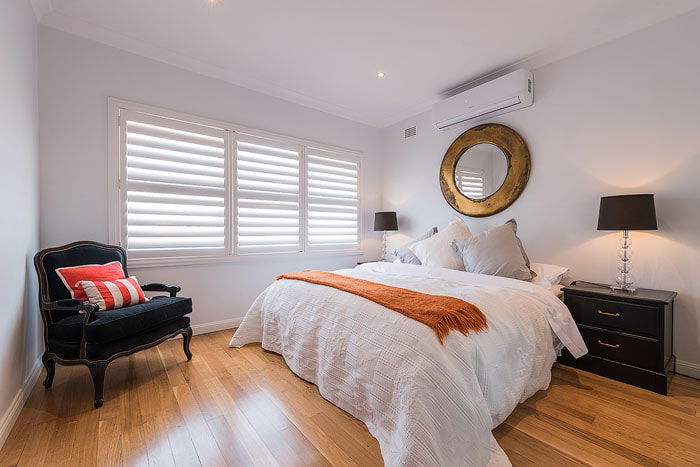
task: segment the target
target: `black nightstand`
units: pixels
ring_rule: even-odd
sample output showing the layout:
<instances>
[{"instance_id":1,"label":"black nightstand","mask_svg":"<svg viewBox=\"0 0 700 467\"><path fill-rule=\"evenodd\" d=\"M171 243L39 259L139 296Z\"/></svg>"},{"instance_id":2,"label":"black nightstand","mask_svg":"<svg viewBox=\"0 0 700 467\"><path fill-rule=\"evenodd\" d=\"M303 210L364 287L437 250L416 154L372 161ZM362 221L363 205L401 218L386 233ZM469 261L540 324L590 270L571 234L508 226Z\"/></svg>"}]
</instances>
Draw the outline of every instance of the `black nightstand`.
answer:
<instances>
[{"instance_id":1,"label":"black nightstand","mask_svg":"<svg viewBox=\"0 0 700 467\"><path fill-rule=\"evenodd\" d=\"M565 350L559 359L561 363L666 395L669 371L675 372L675 357L673 353L673 304L676 292L640 288L634 293L618 292L605 288L582 284L563 288L565 305L569 308L590 353L576 360Z\"/></svg>"},{"instance_id":2,"label":"black nightstand","mask_svg":"<svg viewBox=\"0 0 700 467\"><path fill-rule=\"evenodd\" d=\"M387 262L384 260L368 260L366 261L359 261L358 260L357 265L366 264L364 263L381 262Z\"/></svg>"}]
</instances>

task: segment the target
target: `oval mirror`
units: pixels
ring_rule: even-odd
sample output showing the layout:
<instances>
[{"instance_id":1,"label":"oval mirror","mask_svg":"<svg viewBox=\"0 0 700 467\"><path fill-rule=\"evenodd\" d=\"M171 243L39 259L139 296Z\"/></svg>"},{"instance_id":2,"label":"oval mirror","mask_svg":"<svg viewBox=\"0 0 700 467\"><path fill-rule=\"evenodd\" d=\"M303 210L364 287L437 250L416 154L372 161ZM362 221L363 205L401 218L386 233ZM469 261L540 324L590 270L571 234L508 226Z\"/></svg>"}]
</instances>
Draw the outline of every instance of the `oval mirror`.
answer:
<instances>
[{"instance_id":1,"label":"oval mirror","mask_svg":"<svg viewBox=\"0 0 700 467\"><path fill-rule=\"evenodd\" d=\"M515 201L522 192L529 178L530 168L530 156L528 148L520 135L509 127L498 124L483 124L470 129L461 134L449 147L442 161L440 172L440 184L443 195L448 203L457 211L468 216L479 217L493 215L503 210Z\"/></svg>"},{"instance_id":2,"label":"oval mirror","mask_svg":"<svg viewBox=\"0 0 700 467\"><path fill-rule=\"evenodd\" d=\"M505 180L508 167L508 161L504 152L495 145L488 143L480 143L466 150L457 161L455 172L455 182L458 189L462 194L473 200L481 200L494 194L502 185Z\"/></svg>"}]
</instances>

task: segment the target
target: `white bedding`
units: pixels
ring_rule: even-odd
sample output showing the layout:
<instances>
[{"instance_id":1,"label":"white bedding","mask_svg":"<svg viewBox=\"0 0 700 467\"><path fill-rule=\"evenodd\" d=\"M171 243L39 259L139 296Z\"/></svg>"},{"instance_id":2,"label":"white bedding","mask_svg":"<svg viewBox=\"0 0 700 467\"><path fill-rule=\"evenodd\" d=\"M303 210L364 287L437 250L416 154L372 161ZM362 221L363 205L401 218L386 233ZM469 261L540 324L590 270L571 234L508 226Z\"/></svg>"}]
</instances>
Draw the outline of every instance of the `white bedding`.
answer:
<instances>
[{"instance_id":1,"label":"white bedding","mask_svg":"<svg viewBox=\"0 0 700 467\"><path fill-rule=\"evenodd\" d=\"M564 344L575 357L586 353L585 345L566 307L553 293L537 285L517 280L422 266L392 263L370 263L336 273L428 293L458 297L478 306L487 317L488 330L466 336L452 331L442 347L431 328L363 298L332 288L294 280L275 281L256 299L229 344L235 347L260 341L265 349L281 354L294 373L317 385L322 396L364 422L380 444L383 459L387 465L509 465L509 461L491 433L512 411L517 404L549 385L557 348Z\"/></svg>"}]
</instances>

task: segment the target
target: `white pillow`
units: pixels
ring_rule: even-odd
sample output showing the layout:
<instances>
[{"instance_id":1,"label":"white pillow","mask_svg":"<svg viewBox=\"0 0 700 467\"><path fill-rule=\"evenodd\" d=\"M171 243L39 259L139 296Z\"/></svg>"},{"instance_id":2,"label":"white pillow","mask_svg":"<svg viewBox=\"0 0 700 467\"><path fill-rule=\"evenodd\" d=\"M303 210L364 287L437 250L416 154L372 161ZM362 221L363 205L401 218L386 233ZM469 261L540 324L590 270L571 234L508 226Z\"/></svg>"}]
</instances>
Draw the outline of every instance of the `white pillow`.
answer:
<instances>
[{"instance_id":1,"label":"white pillow","mask_svg":"<svg viewBox=\"0 0 700 467\"><path fill-rule=\"evenodd\" d=\"M548 289L561 283L569 272L569 268L561 266L541 263L530 263L530 269L537 274L531 281L531 282Z\"/></svg>"},{"instance_id":2,"label":"white pillow","mask_svg":"<svg viewBox=\"0 0 700 467\"><path fill-rule=\"evenodd\" d=\"M408 245L408 248L417 256L423 266L439 267L458 270L464 270L464 264L462 259L456 251L452 249L451 244L454 240L462 240L471 237L471 233L466 223L461 219L455 218L446 228L434 235L424 240Z\"/></svg>"},{"instance_id":3,"label":"white pillow","mask_svg":"<svg viewBox=\"0 0 700 467\"><path fill-rule=\"evenodd\" d=\"M527 281L531 280L533 276L528 263L522 244L516 234L516 223L508 221L508 223L498 226L466 239L453 241L452 246L454 250L458 252L463 261L464 267L467 272L505 277Z\"/></svg>"},{"instance_id":4,"label":"white pillow","mask_svg":"<svg viewBox=\"0 0 700 467\"><path fill-rule=\"evenodd\" d=\"M424 234L417 238L394 250L394 254L402 263L409 264L421 265L420 261L415 255L408 247L411 244L428 238L438 232L437 226L432 228Z\"/></svg>"}]
</instances>

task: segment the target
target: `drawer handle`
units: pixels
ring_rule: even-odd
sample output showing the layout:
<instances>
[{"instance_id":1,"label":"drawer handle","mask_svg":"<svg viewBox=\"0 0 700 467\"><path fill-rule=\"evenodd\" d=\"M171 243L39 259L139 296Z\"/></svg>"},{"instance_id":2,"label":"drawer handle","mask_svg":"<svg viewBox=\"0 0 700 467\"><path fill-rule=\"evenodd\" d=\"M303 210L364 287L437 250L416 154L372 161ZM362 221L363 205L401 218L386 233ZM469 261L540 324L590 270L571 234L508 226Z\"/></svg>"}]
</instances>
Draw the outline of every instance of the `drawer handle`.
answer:
<instances>
[{"instance_id":1,"label":"drawer handle","mask_svg":"<svg viewBox=\"0 0 700 467\"><path fill-rule=\"evenodd\" d=\"M620 315L620 313L610 313L599 310L597 310L597 312L598 314L612 317L619 317Z\"/></svg>"},{"instance_id":2,"label":"drawer handle","mask_svg":"<svg viewBox=\"0 0 700 467\"><path fill-rule=\"evenodd\" d=\"M601 340L597 340L598 344L604 346L617 349L621 347L620 346L619 344L612 344L604 342L601 341Z\"/></svg>"}]
</instances>

